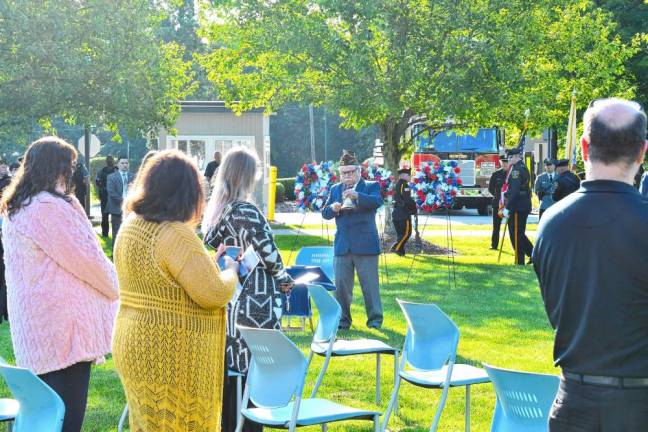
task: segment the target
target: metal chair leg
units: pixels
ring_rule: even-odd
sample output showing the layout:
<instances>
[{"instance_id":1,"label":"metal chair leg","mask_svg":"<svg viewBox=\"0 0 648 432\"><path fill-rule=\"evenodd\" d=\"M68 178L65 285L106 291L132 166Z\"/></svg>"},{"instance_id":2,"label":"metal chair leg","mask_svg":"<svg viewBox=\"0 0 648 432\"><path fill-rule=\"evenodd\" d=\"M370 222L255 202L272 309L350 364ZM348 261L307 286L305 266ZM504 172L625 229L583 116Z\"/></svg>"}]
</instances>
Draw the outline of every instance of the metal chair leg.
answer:
<instances>
[{"instance_id":1,"label":"metal chair leg","mask_svg":"<svg viewBox=\"0 0 648 432\"><path fill-rule=\"evenodd\" d=\"M379 415L375 415L374 418L374 432L380 432L380 424Z\"/></svg>"},{"instance_id":2,"label":"metal chair leg","mask_svg":"<svg viewBox=\"0 0 648 432\"><path fill-rule=\"evenodd\" d=\"M398 352L394 352L394 383L396 382L398 375L398 363L399 359ZM398 402L397 400L394 407L394 411L397 415L399 411L398 406Z\"/></svg>"},{"instance_id":3,"label":"metal chair leg","mask_svg":"<svg viewBox=\"0 0 648 432\"><path fill-rule=\"evenodd\" d=\"M443 389L440 401L432 424L430 430L430 432L434 432L437 430L441 415L446 401L449 389L449 385L443 388Z\"/></svg>"},{"instance_id":4,"label":"metal chair leg","mask_svg":"<svg viewBox=\"0 0 648 432\"><path fill-rule=\"evenodd\" d=\"M375 403L379 405L381 400L380 387L380 363L381 357L380 353L376 353L376 384Z\"/></svg>"},{"instance_id":5,"label":"metal chair leg","mask_svg":"<svg viewBox=\"0 0 648 432\"><path fill-rule=\"evenodd\" d=\"M470 431L470 408L471 400L470 385L466 385L465 388L466 395L465 408L465 431L468 432Z\"/></svg>"},{"instance_id":6,"label":"metal chair leg","mask_svg":"<svg viewBox=\"0 0 648 432\"><path fill-rule=\"evenodd\" d=\"M322 432L327 432L328 428L327 427L327 423L323 423L322 422L321 427Z\"/></svg>"},{"instance_id":7,"label":"metal chair leg","mask_svg":"<svg viewBox=\"0 0 648 432\"><path fill-rule=\"evenodd\" d=\"M128 417L128 404L126 404L123 411L118 424L118 432L122 432L125 422Z\"/></svg>"},{"instance_id":8,"label":"metal chair leg","mask_svg":"<svg viewBox=\"0 0 648 432\"><path fill-rule=\"evenodd\" d=\"M323 380L326 371L330 362L330 357L326 356L323 364L315 384L314 386L310 397L315 399L315 396Z\"/></svg>"},{"instance_id":9,"label":"metal chair leg","mask_svg":"<svg viewBox=\"0 0 648 432\"><path fill-rule=\"evenodd\" d=\"M392 392L391 398L386 411L381 430L385 432L393 409L397 404L398 393L400 385L400 375L397 375L394 385L394 388Z\"/></svg>"}]
</instances>

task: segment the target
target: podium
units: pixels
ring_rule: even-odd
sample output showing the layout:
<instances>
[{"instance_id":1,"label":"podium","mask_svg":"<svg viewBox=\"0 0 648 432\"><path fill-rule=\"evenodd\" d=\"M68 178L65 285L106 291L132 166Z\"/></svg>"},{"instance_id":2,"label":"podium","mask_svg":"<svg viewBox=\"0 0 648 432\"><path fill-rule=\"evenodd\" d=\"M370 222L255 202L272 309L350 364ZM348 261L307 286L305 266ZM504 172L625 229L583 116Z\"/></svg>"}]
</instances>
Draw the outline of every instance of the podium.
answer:
<instances>
[{"instance_id":1,"label":"podium","mask_svg":"<svg viewBox=\"0 0 648 432\"><path fill-rule=\"evenodd\" d=\"M289 299L286 294L282 294L282 315L286 317L291 317L312 318L312 313L310 299L307 288L308 284L320 285L329 291L335 291L335 285L320 266L301 265L296 265L291 267L286 268L286 272L295 280L295 284L292 288ZM295 329L288 325L285 329Z\"/></svg>"}]
</instances>

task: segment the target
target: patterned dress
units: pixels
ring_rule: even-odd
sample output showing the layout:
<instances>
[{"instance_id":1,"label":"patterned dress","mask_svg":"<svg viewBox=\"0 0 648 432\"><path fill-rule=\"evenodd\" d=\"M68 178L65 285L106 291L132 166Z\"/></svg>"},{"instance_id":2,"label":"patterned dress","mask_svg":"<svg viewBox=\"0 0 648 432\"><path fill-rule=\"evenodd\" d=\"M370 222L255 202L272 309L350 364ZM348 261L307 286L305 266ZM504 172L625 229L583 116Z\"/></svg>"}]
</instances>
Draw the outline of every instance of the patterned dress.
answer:
<instances>
[{"instance_id":1,"label":"patterned dress","mask_svg":"<svg viewBox=\"0 0 648 432\"><path fill-rule=\"evenodd\" d=\"M248 327L275 329L281 329L282 298L279 285L292 281L291 277L285 272L280 254L274 243L273 236L268 222L256 206L247 202L237 201L226 206L219 222L210 229L205 237L205 243L215 248L222 244L241 247L243 251L251 244L261 261L249 276L242 287L242 291L234 304L230 303L227 308L226 343L226 366L231 370L246 373L249 365L250 355L247 346L236 328L236 324Z\"/></svg>"}]
</instances>

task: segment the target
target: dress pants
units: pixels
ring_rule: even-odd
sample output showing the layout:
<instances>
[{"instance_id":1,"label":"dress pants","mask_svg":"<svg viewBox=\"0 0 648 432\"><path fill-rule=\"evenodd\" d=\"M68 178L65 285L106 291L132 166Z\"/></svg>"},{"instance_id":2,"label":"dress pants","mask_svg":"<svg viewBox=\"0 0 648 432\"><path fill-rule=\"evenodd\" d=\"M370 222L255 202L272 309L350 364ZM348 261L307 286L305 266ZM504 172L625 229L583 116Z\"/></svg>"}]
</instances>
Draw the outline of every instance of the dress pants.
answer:
<instances>
[{"instance_id":1,"label":"dress pants","mask_svg":"<svg viewBox=\"0 0 648 432\"><path fill-rule=\"evenodd\" d=\"M622 388L583 384L577 381L561 379L560 386L549 415L549 432L609 432L632 431L644 431L648 429L648 388Z\"/></svg>"},{"instance_id":2,"label":"dress pants","mask_svg":"<svg viewBox=\"0 0 648 432\"><path fill-rule=\"evenodd\" d=\"M403 220L392 219L393 224L397 235L397 239L393 246L392 244L391 250L401 254L405 252L405 247L408 241L411 236L412 231L412 227L411 216L410 218Z\"/></svg>"},{"instance_id":3,"label":"dress pants","mask_svg":"<svg viewBox=\"0 0 648 432\"><path fill-rule=\"evenodd\" d=\"M525 255L530 258L533 248L532 244L525 234L527 220L529 213L525 212L516 212L510 212L509 217L508 225L510 237L515 253L515 263L519 265L525 265Z\"/></svg>"},{"instance_id":4,"label":"dress pants","mask_svg":"<svg viewBox=\"0 0 648 432\"><path fill-rule=\"evenodd\" d=\"M81 431L86 409L87 398L91 368L91 362L79 362L64 369L46 373L38 376L60 396L64 403L65 407L65 414L62 432L77 432Z\"/></svg>"},{"instance_id":5,"label":"dress pants","mask_svg":"<svg viewBox=\"0 0 648 432\"><path fill-rule=\"evenodd\" d=\"M493 206L492 223L491 249L497 249L499 245L500 234L502 219L499 215L495 205Z\"/></svg>"},{"instance_id":6,"label":"dress pants","mask_svg":"<svg viewBox=\"0 0 648 432\"><path fill-rule=\"evenodd\" d=\"M114 246L117 236L119 230L122 222L122 214L111 214L112 230L112 246L114 250Z\"/></svg>"},{"instance_id":7,"label":"dress pants","mask_svg":"<svg viewBox=\"0 0 648 432\"><path fill-rule=\"evenodd\" d=\"M335 296L341 306L342 312L339 328L348 328L352 325L351 308L353 298L354 276L356 271L358 276L364 299L367 318L366 325L370 327L381 327L383 320L383 314L379 288L378 261L378 255L364 255L349 253L334 257L335 278L336 286Z\"/></svg>"},{"instance_id":8,"label":"dress pants","mask_svg":"<svg viewBox=\"0 0 648 432\"><path fill-rule=\"evenodd\" d=\"M105 237L109 236L110 229L109 224L109 214L107 210L107 206L108 198L107 191L100 190L99 193L101 209L101 218L102 216L101 222L102 236Z\"/></svg>"}]
</instances>

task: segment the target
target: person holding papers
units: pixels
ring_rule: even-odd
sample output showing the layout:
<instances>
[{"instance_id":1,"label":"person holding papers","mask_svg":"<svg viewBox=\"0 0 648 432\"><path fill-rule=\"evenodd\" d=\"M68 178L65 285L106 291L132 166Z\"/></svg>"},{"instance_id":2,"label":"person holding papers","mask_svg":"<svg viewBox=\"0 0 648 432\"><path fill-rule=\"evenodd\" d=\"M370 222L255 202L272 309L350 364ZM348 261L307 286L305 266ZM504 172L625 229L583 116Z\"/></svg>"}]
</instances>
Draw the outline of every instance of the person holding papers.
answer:
<instances>
[{"instance_id":1,"label":"person holding papers","mask_svg":"<svg viewBox=\"0 0 648 432\"><path fill-rule=\"evenodd\" d=\"M294 280L286 273L269 225L262 213L249 199L258 180L260 162L257 155L251 150L240 147L231 150L226 154L213 182L213 191L204 215L202 227L205 243L223 253L222 245L239 247L243 257L250 256L248 250L251 246L260 261L247 275L238 277L241 284L240 292L234 295L235 300L228 305L227 335L225 361L228 369L246 374L250 360L250 352L235 325L259 328L280 329L281 325L282 297L280 293L290 291ZM223 431L234 431L236 424L236 385L233 379L225 377L223 400ZM260 426L245 421L244 430L261 430Z\"/></svg>"}]
</instances>

